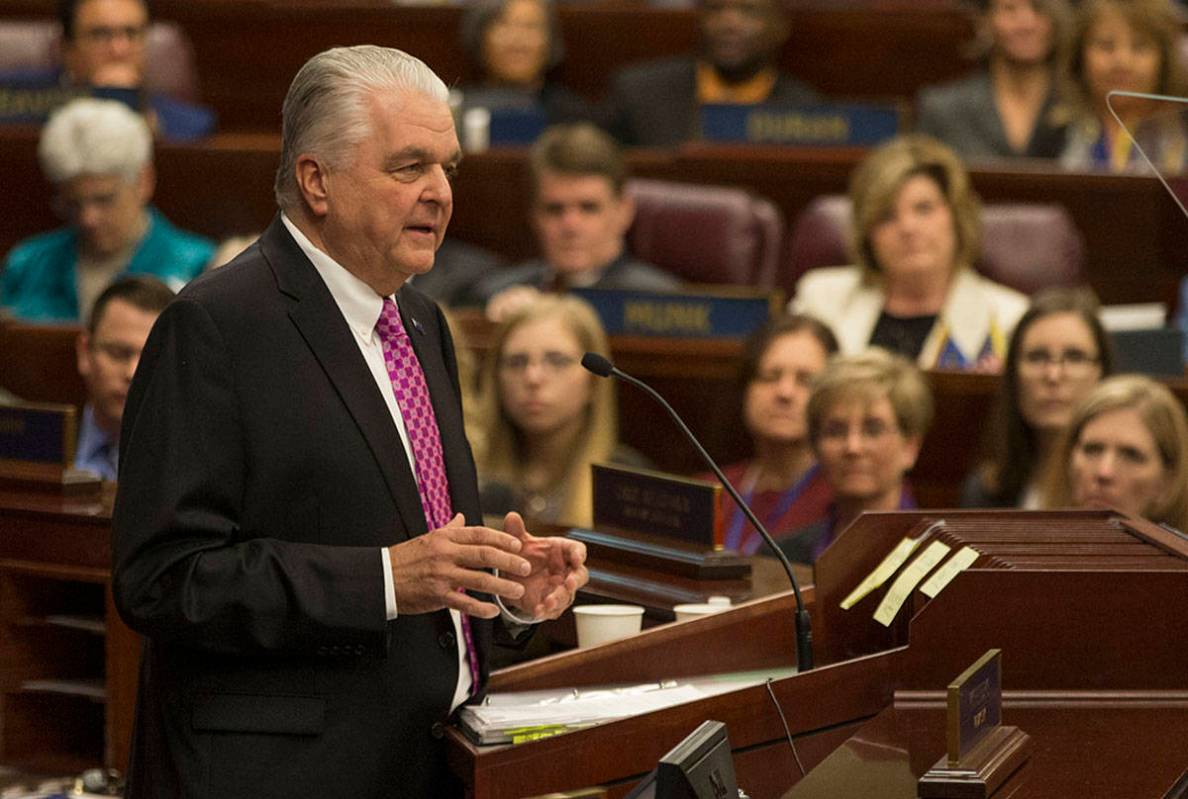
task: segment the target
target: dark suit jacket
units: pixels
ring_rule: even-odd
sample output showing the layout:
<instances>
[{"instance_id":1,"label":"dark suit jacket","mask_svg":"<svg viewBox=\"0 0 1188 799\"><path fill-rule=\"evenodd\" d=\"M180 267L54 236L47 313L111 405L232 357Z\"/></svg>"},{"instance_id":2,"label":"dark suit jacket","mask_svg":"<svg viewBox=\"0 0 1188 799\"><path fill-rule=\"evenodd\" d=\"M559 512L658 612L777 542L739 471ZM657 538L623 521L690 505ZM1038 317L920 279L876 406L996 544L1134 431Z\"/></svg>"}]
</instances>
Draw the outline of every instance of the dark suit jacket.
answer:
<instances>
[{"instance_id":1,"label":"dark suit jacket","mask_svg":"<svg viewBox=\"0 0 1188 799\"><path fill-rule=\"evenodd\" d=\"M146 637L127 797L415 797L456 795L445 766L441 735L457 679L457 646L447 611L385 620L381 548L424 532L427 528L413 476L387 407L333 298L278 218L257 242L231 264L192 282L161 315L146 346L126 405L119 490L114 517L114 595L123 620ZM455 508L472 524L481 522L474 465L463 428L452 342L437 307L422 294L406 286L397 299L432 394ZM476 648L484 664L492 624L475 620Z\"/></svg>"},{"instance_id":2,"label":"dark suit jacket","mask_svg":"<svg viewBox=\"0 0 1188 799\"><path fill-rule=\"evenodd\" d=\"M588 287L596 289L635 291L674 292L681 290L681 282L677 277L649 263L636 259L625 251L619 257L603 268L598 280ZM511 287L525 285L547 290L556 278L552 268L543 260L535 259L514 266L492 271L470 287L468 296L475 298L468 304L484 304L500 292Z\"/></svg>"},{"instance_id":3,"label":"dark suit jacket","mask_svg":"<svg viewBox=\"0 0 1188 799\"><path fill-rule=\"evenodd\" d=\"M655 61L624 69L614 77L608 99L602 113L604 125L622 144L644 146L672 146L700 138L700 125L696 95L696 60L690 57L679 57ZM782 72L778 76L768 102L790 105L808 104L820 101L820 96L813 90Z\"/></svg>"},{"instance_id":4,"label":"dark suit jacket","mask_svg":"<svg viewBox=\"0 0 1188 799\"><path fill-rule=\"evenodd\" d=\"M989 72L983 70L960 80L920 90L917 130L935 137L949 145L963 158L973 160L1018 157L1057 158L1064 147L1065 127L1050 125L1048 118L1056 101L1054 90L1046 100L1026 148L1023 152L1014 152L1007 140L994 98Z\"/></svg>"}]
</instances>

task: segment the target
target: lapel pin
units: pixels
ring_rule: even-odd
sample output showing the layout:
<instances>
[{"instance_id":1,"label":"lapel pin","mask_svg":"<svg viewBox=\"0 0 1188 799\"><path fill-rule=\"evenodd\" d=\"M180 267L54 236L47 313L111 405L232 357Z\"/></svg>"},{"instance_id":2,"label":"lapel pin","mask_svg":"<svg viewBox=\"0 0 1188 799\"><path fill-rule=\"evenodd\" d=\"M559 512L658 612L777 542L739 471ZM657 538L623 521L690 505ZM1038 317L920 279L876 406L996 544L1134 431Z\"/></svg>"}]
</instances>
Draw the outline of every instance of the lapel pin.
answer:
<instances>
[{"instance_id":1,"label":"lapel pin","mask_svg":"<svg viewBox=\"0 0 1188 799\"><path fill-rule=\"evenodd\" d=\"M414 328L418 333L423 334L425 332L421 323L416 318L412 318L411 321Z\"/></svg>"}]
</instances>

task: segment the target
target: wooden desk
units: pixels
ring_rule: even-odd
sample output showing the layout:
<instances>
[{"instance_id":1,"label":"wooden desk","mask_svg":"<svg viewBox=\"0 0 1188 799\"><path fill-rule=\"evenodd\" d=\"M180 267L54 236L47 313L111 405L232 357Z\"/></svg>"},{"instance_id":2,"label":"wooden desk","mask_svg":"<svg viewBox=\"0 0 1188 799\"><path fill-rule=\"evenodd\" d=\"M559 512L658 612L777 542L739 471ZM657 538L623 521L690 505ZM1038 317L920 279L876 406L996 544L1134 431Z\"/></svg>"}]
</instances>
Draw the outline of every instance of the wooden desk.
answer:
<instances>
[{"instance_id":1,"label":"wooden desk","mask_svg":"<svg viewBox=\"0 0 1188 799\"><path fill-rule=\"evenodd\" d=\"M110 523L113 486L101 495L86 500L0 488L0 651L4 652L0 675L0 762L47 773L70 773L102 764L123 770L128 763L140 649L140 638L123 624L114 609L110 587Z\"/></svg>"}]
</instances>

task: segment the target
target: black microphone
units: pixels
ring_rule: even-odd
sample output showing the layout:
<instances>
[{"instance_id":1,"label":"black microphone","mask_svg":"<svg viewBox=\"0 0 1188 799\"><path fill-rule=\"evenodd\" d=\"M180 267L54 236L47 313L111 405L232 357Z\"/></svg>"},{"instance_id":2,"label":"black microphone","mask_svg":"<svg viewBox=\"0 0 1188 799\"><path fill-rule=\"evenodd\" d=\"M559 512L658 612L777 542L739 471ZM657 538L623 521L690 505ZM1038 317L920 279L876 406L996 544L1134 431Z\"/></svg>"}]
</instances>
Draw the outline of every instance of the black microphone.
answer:
<instances>
[{"instance_id":1,"label":"black microphone","mask_svg":"<svg viewBox=\"0 0 1188 799\"><path fill-rule=\"evenodd\" d=\"M646 383L618 369L606 358L596 353L588 352L581 359L581 366L599 377L613 377L637 387L649 395L664 408L722 484L748 519L780 561L791 583L796 604L795 627L799 671L804 672L813 669L811 619L803 604L800 589L787 556L781 551L769 533L702 445L673 408L659 393Z\"/></svg>"}]
</instances>

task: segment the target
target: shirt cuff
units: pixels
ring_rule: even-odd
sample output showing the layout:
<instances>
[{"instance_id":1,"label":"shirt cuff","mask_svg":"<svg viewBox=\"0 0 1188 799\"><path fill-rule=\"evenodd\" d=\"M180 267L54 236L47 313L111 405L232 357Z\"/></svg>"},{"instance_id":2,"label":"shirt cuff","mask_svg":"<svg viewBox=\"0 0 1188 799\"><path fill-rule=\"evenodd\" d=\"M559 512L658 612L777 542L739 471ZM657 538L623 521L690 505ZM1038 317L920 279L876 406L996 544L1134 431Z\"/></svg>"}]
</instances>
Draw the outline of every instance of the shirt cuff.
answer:
<instances>
[{"instance_id":1,"label":"shirt cuff","mask_svg":"<svg viewBox=\"0 0 1188 799\"><path fill-rule=\"evenodd\" d=\"M381 549L384 583L386 615L386 619L390 621L396 619L398 614L397 609L393 578L389 550L385 547Z\"/></svg>"}]
</instances>

